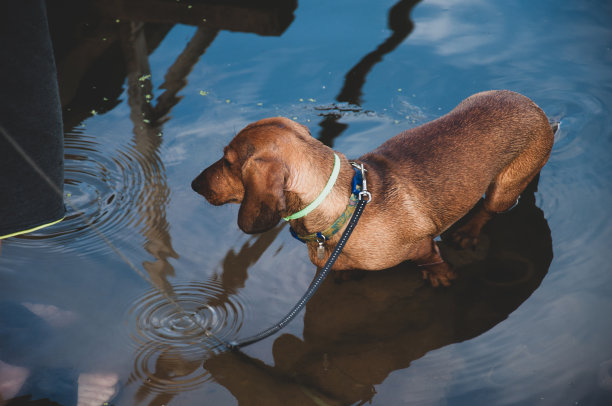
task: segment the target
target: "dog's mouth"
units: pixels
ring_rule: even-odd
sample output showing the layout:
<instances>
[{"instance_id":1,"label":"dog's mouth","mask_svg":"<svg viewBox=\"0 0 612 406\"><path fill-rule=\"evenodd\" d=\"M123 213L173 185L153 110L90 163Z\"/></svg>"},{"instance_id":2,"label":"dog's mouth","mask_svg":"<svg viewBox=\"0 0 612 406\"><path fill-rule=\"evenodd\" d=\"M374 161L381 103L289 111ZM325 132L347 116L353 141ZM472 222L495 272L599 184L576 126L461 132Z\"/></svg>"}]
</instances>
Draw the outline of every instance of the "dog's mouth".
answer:
<instances>
[{"instance_id":1,"label":"dog's mouth","mask_svg":"<svg viewBox=\"0 0 612 406\"><path fill-rule=\"evenodd\" d=\"M220 206L231 203L238 204L242 202L238 199L234 198L222 200L213 198L202 194L206 199L209 203L215 206Z\"/></svg>"},{"instance_id":2,"label":"dog's mouth","mask_svg":"<svg viewBox=\"0 0 612 406\"><path fill-rule=\"evenodd\" d=\"M202 186L202 185L197 177L192 183L191 186L194 191L205 198L209 203L215 206L220 206L225 204L232 203L238 204L241 203L241 199L234 197L224 198L219 196L213 191L208 188Z\"/></svg>"}]
</instances>

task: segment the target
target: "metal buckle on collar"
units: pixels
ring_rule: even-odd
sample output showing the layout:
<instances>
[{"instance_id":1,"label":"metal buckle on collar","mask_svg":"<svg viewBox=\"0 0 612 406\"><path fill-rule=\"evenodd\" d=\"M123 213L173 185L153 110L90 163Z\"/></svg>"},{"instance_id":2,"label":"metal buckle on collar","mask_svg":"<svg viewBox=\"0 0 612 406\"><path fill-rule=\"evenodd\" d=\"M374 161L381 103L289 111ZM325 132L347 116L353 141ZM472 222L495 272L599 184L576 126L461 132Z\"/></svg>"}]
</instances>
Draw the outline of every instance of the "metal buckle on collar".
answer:
<instances>
[{"instance_id":1,"label":"metal buckle on collar","mask_svg":"<svg viewBox=\"0 0 612 406\"><path fill-rule=\"evenodd\" d=\"M363 200L366 204L370 202L372 198L371 194L367 189L367 185L365 177L366 170L363 164L358 164L354 162L350 162L354 168L355 172L352 183L352 193L345 211L330 227L322 231L306 235L298 235L294 229L290 226L290 232L292 236L303 243L317 242L317 256L321 259L325 252L325 243L332 236L338 232L341 228L351 217L359 202Z\"/></svg>"},{"instance_id":2,"label":"metal buckle on collar","mask_svg":"<svg viewBox=\"0 0 612 406\"><path fill-rule=\"evenodd\" d=\"M365 200L367 204L368 203L370 202L372 198L371 194L367 189L367 185L366 176L367 170L364 166L363 163L351 162L350 162L353 167L357 169L361 172L361 182L362 180L361 190L358 195L359 200ZM363 198L367 196L367 200Z\"/></svg>"}]
</instances>

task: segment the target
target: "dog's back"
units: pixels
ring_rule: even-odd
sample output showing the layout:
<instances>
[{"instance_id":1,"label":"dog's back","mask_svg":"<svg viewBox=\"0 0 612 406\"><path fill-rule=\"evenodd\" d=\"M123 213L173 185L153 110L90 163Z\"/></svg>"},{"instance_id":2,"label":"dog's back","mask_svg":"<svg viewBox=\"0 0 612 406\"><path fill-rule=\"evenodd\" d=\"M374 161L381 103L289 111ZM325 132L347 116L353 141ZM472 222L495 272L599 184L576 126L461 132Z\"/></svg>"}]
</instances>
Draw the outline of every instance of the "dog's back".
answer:
<instances>
[{"instance_id":1,"label":"dog's back","mask_svg":"<svg viewBox=\"0 0 612 406\"><path fill-rule=\"evenodd\" d=\"M553 132L545 114L538 106L525 96L509 91L488 91L471 96L446 115L426 124L403 132L387 141L360 159L370 165L374 165L388 176L395 178L393 184L406 184L406 193L416 194L426 210L430 208L435 214L435 223L451 223L464 214L482 197L498 175L522 154L527 153L527 172L536 172L544 165L552 148Z\"/></svg>"}]
</instances>

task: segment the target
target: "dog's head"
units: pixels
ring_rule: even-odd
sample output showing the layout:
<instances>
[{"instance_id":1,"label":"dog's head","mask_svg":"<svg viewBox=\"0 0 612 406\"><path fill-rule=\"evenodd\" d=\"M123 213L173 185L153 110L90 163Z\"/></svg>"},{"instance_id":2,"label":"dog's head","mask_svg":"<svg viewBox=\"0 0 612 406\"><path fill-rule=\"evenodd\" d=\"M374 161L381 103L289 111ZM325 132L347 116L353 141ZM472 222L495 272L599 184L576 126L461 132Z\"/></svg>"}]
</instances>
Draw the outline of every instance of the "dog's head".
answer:
<instances>
[{"instance_id":1,"label":"dog's head","mask_svg":"<svg viewBox=\"0 0 612 406\"><path fill-rule=\"evenodd\" d=\"M192 189L202 195L213 205L222 205L228 203L239 203L238 224L241 230L249 234L262 232L270 229L276 225L287 208L285 193L293 157L300 154L300 145L312 139L307 128L286 118L277 117L260 120L249 125L239 132L224 150L223 157L207 168L192 181Z\"/></svg>"}]
</instances>

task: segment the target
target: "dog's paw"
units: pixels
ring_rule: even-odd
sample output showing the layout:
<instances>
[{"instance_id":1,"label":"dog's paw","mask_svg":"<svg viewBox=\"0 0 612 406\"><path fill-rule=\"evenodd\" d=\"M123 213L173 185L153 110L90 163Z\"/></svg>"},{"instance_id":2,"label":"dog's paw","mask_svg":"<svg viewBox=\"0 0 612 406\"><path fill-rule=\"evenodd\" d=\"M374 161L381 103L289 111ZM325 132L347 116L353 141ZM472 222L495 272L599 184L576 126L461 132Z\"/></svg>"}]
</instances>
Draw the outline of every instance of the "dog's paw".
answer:
<instances>
[{"instance_id":1,"label":"dog's paw","mask_svg":"<svg viewBox=\"0 0 612 406\"><path fill-rule=\"evenodd\" d=\"M475 250L477 245L478 245L479 239L478 235L474 235L471 229L465 230L460 229L452 233L450 237L450 242L454 245L463 249L472 248L470 249Z\"/></svg>"},{"instance_id":2,"label":"dog's paw","mask_svg":"<svg viewBox=\"0 0 612 406\"><path fill-rule=\"evenodd\" d=\"M451 281L457 278L456 272L452 269L450 265L444 262L439 264L424 266L421 267L422 276L424 280L429 280L429 281L433 287L438 287L441 285L447 287L451 285Z\"/></svg>"}]
</instances>

